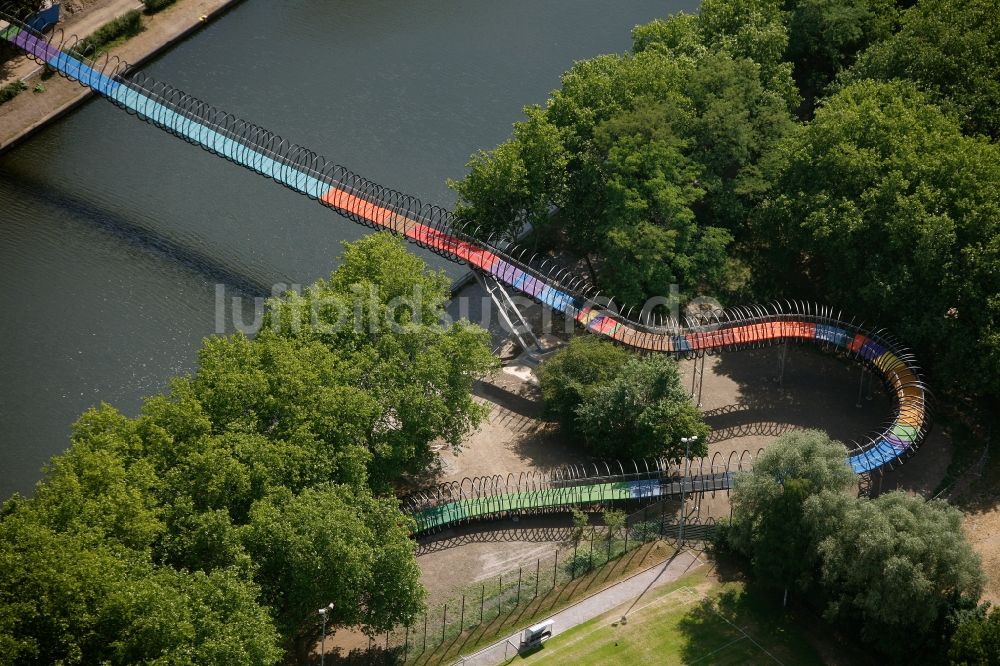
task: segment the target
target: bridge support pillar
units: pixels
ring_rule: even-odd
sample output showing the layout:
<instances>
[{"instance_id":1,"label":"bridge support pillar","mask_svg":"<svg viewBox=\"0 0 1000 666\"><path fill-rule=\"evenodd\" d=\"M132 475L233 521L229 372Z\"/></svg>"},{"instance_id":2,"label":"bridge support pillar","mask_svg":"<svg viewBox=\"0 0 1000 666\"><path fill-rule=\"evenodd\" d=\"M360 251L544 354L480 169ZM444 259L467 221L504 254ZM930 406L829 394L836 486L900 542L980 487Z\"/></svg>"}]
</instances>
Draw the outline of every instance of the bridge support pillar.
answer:
<instances>
[{"instance_id":1,"label":"bridge support pillar","mask_svg":"<svg viewBox=\"0 0 1000 666\"><path fill-rule=\"evenodd\" d=\"M694 358L692 381L690 396L694 402L699 409L702 405L702 396L704 372L705 358L705 354L700 354Z\"/></svg>"},{"instance_id":2,"label":"bridge support pillar","mask_svg":"<svg viewBox=\"0 0 1000 666\"><path fill-rule=\"evenodd\" d=\"M870 497L872 493L872 481L870 473L865 473L858 475L858 497Z\"/></svg>"},{"instance_id":3,"label":"bridge support pillar","mask_svg":"<svg viewBox=\"0 0 1000 666\"><path fill-rule=\"evenodd\" d=\"M863 366L861 370L859 381L859 387L857 400L856 404L856 408L862 408L862 399L864 387L864 381L866 376L868 372L867 367Z\"/></svg>"},{"instance_id":4,"label":"bridge support pillar","mask_svg":"<svg viewBox=\"0 0 1000 666\"><path fill-rule=\"evenodd\" d=\"M784 342L781 344L778 362L778 375L777 379L779 388L783 388L783 379L785 371L786 362L788 346L788 342Z\"/></svg>"},{"instance_id":5,"label":"bridge support pillar","mask_svg":"<svg viewBox=\"0 0 1000 666\"><path fill-rule=\"evenodd\" d=\"M541 351L541 346L522 313L500 281L493 276L479 271L474 271L477 280L490 297L497 309L503 323L514 336L524 351L532 355L532 350Z\"/></svg>"}]
</instances>

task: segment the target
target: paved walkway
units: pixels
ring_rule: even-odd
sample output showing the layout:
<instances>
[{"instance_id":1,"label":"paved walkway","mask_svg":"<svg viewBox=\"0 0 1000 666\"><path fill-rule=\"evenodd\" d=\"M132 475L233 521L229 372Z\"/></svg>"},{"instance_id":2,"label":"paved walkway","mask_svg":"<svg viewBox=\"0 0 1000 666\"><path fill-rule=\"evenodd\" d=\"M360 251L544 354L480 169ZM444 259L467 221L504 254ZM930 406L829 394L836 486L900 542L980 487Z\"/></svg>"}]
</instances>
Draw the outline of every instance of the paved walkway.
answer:
<instances>
[{"instance_id":1,"label":"paved walkway","mask_svg":"<svg viewBox=\"0 0 1000 666\"><path fill-rule=\"evenodd\" d=\"M628 602L638 602L648 591L675 580L692 570L705 564L696 552L685 550L675 555L665 562L638 573L629 578L598 592L547 618L554 621L553 635L557 635L603 614ZM523 629L473 654L464 657L455 663L465 666L495 666L515 655Z\"/></svg>"}]
</instances>

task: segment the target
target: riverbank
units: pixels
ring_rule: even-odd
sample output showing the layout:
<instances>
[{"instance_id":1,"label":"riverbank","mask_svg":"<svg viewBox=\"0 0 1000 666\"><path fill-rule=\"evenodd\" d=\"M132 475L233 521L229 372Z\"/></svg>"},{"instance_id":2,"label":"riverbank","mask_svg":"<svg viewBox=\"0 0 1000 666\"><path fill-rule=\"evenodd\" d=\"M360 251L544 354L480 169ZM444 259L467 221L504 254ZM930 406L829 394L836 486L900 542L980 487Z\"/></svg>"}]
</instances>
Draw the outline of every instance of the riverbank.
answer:
<instances>
[{"instance_id":1,"label":"riverbank","mask_svg":"<svg viewBox=\"0 0 1000 666\"><path fill-rule=\"evenodd\" d=\"M18 73L28 71L22 75L28 90L0 106L0 154L10 149L52 122L66 114L88 99L94 93L76 83L57 77L42 79L42 68L36 65L32 67L21 64L17 69ZM124 43L110 50L111 54L119 57L134 66L138 66L206 25L243 0L179 0L176 4L154 15L144 17L145 30ZM121 0L100 7L100 11L85 15L78 21L71 21L64 27L62 23L56 28L86 36L109 19L142 6L134 0Z\"/></svg>"}]
</instances>

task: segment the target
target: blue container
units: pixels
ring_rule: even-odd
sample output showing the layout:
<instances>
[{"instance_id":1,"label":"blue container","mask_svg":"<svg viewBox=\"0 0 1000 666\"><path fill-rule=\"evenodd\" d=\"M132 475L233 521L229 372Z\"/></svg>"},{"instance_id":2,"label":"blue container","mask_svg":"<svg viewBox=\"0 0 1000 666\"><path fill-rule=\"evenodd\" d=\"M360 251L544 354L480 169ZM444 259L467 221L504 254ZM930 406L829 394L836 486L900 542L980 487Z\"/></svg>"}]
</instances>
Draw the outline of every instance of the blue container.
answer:
<instances>
[{"instance_id":1,"label":"blue container","mask_svg":"<svg viewBox=\"0 0 1000 666\"><path fill-rule=\"evenodd\" d=\"M60 17L61 3L56 2L32 16L24 23L32 30L39 33L43 32L58 23Z\"/></svg>"}]
</instances>

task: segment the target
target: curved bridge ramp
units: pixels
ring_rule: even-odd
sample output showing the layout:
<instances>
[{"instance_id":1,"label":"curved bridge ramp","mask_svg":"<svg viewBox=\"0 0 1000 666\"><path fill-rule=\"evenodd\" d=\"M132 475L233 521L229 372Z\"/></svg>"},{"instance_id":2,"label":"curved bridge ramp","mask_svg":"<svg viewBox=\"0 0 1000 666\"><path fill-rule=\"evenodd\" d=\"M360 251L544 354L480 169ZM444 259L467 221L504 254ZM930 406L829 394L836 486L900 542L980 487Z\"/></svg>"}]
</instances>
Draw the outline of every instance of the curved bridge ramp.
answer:
<instances>
[{"instance_id":1,"label":"curved bridge ramp","mask_svg":"<svg viewBox=\"0 0 1000 666\"><path fill-rule=\"evenodd\" d=\"M226 113L178 89L134 71L122 60L106 55L93 58L77 49L78 39L58 31L46 36L29 29L24 17L0 9L0 38L17 46L34 59L99 94L123 110L174 135L308 197L361 225L397 234L448 259L494 277L513 289L572 318L587 330L643 352L687 357L794 342L807 342L842 353L876 371L895 400L894 416L882 429L852 444L847 460L856 473L865 477L903 462L921 444L930 427L930 397L915 359L900 342L883 330L851 319L829 307L793 302L738 307L683 321L655 321L646 313L622 312L581 277L498 237L482 234L441 207L424 204L419 199L381 186L263 128ZM512 494L507 504L572 502L584 491L565 490L542 498ZM434 521L463 520L464 515L487 510L488 504L476 503L469 503L442 512ZM598 492L622 494L633 491L613 485Z\"/></svg>"}]
</instances>

